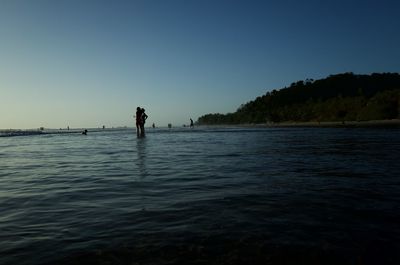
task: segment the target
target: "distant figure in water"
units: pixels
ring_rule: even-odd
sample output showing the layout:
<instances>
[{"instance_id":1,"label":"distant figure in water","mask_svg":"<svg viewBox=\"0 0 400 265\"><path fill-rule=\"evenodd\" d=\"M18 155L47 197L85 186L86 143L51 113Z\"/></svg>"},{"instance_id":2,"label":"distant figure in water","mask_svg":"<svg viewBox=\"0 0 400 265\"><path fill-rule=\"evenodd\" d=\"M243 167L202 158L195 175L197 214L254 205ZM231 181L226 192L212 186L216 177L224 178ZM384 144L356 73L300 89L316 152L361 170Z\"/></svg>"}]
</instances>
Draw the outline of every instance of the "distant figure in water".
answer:
<instances>
[{"instance_id":1,"label":"distant figure in water","mask_svg":"<svg viewBox=\"0 0 400 265\"><path fill-rule=\"evenodd\" d=\"M155 123L153 123L152 126L152 128L155 128Z\"/></svg>"},{"instance_id":2,"label":"distant figure in water","mask_svg":"<svg viewBox=\"0 0 400 265\"><path fill-rule=\"evenodd\" d=\"M194 124L192 118L190 118L190 127L194 127Z\"/></svg>"},{"instance_id":3,"label":"distant figure in water","mask_svg":"<svg viewBox=\"0 0 400 265\"><path fill-rule=\"evenodd\" d=\"M87 135L88 130L86 129L83 131L82 132L83 135Z\"/></svg>"}]
</instances>

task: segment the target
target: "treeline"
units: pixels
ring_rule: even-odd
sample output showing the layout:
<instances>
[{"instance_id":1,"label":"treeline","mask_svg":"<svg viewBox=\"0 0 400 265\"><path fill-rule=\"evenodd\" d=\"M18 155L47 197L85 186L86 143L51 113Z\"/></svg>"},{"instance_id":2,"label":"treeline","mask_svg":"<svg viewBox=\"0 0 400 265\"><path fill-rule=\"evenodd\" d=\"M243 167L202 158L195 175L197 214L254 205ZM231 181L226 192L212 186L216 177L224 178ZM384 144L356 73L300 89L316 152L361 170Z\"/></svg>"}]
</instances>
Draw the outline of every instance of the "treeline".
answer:
<instances>
[{"instance_id":1,"label":"treeline","mask_svg":"<svg viewBox=\"0 0 400 265\"><path fill-rule=\"evenodd\" d=\"M400 75L396 73L388 73L365 75L356 75L352 73L343 73L345 74L332 75L324 79L317 80L309 79L293 83L288 87L278 90L274 90L247 103L240 106L235 113L221 114L207 114L198 119L197 124L231 124L283 122L332 121L355 121L380 120L400 118Z\"/></svg>"}]
</instances>

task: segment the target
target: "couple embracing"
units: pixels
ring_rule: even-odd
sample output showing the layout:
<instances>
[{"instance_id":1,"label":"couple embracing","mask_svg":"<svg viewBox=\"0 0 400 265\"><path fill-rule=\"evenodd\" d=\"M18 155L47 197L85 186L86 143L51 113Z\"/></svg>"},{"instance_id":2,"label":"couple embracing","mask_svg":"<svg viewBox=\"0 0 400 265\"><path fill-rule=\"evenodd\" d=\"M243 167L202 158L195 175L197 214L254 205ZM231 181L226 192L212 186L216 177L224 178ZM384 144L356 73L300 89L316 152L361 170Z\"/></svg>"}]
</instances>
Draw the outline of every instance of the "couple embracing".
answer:
<instances>
[{"instance_id":1,"label":"couple embracing","mask_svg":"<svg viewBox=\"0 0 400 265\"><path fill-rule=\"evenodd\" d=\"M137 107L136 116L136 123L137 133L137 137L145 137L145 131L144 126L145 122L148 117L149 116L145 113L145 109L143 108Z\"/></svg>"}]
</instances>

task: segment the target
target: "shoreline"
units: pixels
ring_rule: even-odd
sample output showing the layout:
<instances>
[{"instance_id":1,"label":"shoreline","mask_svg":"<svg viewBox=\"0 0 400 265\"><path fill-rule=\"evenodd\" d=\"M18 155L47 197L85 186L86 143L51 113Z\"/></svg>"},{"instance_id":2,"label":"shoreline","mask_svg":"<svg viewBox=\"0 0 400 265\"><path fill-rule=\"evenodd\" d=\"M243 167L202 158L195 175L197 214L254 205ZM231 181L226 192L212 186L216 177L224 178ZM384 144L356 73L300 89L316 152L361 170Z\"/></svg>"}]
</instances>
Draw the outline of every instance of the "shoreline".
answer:
<instances>
[{"instance_id":1,"label":"shoreline","mask_svg":"<svg viewBox=\"0 0 400 265\"><path fill-rule=\"evenodd\" d=\"M400 119L393 119L391 120L381 120L359 121L331 121L319 122L315 121L303 122L290 122L268 123L246 124L236 124L204 125L199 126L222 127L242 127L265 128L319 128L400 128Z\"/></svg>"},{"instance_id":2,"label":"shoreline","mask_svg":"<svg viewBox=\"0 0 400 265\"><path fill-rule=\"evenodd\" d=\"M36 129L0 129L0 137L6 137L23 136L44 135L52 135L59 134L57 135L66 134L82 134L82 132L86 129L84 128L75 128L70 130L64 129L42 129L44 130ZM87 128L88 132L92 133L106 131L116 131L130 129L128 128L109 128L105 129L97 128Z\"/></svg>"},{"instance_id":3,"label":"shoreline","mask_svg":"<svg viewBox=\"0 0 400 265\"><path fill-rule=\"evenodd\" d=\"M391 120L382 120L360 121L348 121L320 122L313 121L309 122L285 122L274 124L266 124L267 127L340 127L344 128L357 127L363 128L364 127L400 127L400 119L395 119Z\"/></svg>"},{"instance_id":4,"label":"shoreline","mask_svg":"<svg viewBox=\"0 0 400 265\"><path fill-rule=\"evenodd\" d=\"M233 127L256 128L302 128L300 127L309 128L400 128L400 119L393 119L389 120L381 120L359 121L329 121L319 122L315 121L301 122L280 122L274 123L272 122L264 123L230 124L207 124L195 125L195 127ZM62 129L46 129L42 130L38 129L0 129L0 137L5 136L16 136L33 135L56 134L68 134L81 133L84 128L75 128L70 130ZM129 127L125 128L109 128L105 129L97 128L89 128L89 132L113 131L129 129Z\"/></svg>"}]
</instances>

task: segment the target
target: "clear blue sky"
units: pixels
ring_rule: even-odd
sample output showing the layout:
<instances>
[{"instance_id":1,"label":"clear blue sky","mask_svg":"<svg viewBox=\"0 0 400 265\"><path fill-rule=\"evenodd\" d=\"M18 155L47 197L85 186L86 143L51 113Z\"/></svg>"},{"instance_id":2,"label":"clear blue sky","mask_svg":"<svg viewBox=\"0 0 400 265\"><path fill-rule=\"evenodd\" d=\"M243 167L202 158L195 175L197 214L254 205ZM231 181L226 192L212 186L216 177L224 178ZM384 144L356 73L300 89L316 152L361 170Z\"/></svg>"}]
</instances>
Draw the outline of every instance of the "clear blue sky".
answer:
<instances>
[{"instance_id":1,"label":"clear blue sky","mask_svg":"<svg viewBox=\"0 0 400 265\"><path fill-rule=\"evenodd\" d=\"M0 128L36 128L42 126L50 128L116 126L134 126L133 116L137 106L144 107L149 116L148 122L164 127L169 123L179 126L204 114L234 112L239 106L273 89L278 89L307 78L319 79L334 74L350 71L361 75L376 72L400 72L400 1L339 0L317 1L278 1L160 0L127 1L63 0L0 0Z\"/></svg>"}]
</instances>

